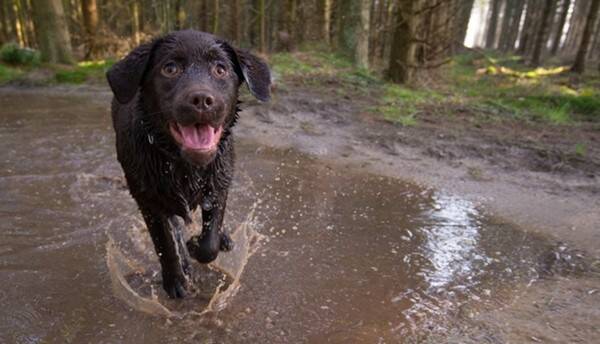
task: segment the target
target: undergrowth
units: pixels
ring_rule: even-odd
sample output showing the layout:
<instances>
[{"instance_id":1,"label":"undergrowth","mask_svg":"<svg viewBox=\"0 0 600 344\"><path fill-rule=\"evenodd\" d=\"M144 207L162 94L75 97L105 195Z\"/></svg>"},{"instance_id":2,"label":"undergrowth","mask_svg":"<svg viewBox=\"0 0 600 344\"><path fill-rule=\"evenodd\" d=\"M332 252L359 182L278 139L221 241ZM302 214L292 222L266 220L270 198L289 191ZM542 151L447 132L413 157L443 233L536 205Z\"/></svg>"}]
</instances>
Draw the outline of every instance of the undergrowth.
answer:
<instances>
[{"instance_id":1,"label":"undergrowth","mask_svg":"<svg viewBox=\"0 0 600 344\"><path fill-rule=\"evenodd\" d=\"M317 51L273 54L270 60L276 75L284 81L289 80L299 81L307 85L314 85L335 89L336 94L348 97L355 93L373 95L376 104L370 110L388 120L404 125L413 125L417 123L420 114L436 109L437 114L453 115L453 109L457 106L470 109L469 114L492 120L512 119L561 125L570 124L582 121L600 121L600 78L591 76L574 78L565 66L552 66L532 69L519 56L490 53L469 53L456 56L449 64L440 69L434 85L417 88L387 82L380 76L368 71L354 68L350 60L340 55L321 50Z\"/></svg>"}]
</instances>

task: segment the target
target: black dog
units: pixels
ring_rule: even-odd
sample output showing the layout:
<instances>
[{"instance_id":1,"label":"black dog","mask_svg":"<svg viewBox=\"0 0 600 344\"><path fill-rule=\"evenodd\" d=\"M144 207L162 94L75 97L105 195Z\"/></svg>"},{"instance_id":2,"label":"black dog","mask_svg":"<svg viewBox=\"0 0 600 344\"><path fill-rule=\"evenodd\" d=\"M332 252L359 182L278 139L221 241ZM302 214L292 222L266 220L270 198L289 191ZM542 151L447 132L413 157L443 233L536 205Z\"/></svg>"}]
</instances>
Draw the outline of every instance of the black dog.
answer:
<instances>
[{"instance_id":1,"label":"black dog","mask_svg":"<svg viewBox=\"0 0 600 344\"><path fill-rule=\"evenodd\" d=\"M252 94L261 101L269 100L271 79L269 68L262 60L247 52L236 49L211 34L190 30L171 33L140 46L112 67L107 73L107 78L114 95L112 106L112 116L116 137L117 157L123 168L130 192L137 203L150 233L161 264L164 289L171 298L184 297L188 288L190 266L186 258L188 254L203 263L212 262L220 251L229 251L233 246L231 239L221 230L229 187L232 179L234 160L232 129L237 119L238 88L245 81ZM191 224L193 212L200 204L202 211L202 232L184 244L182 223Z\"/></svg>"}]
</instances>

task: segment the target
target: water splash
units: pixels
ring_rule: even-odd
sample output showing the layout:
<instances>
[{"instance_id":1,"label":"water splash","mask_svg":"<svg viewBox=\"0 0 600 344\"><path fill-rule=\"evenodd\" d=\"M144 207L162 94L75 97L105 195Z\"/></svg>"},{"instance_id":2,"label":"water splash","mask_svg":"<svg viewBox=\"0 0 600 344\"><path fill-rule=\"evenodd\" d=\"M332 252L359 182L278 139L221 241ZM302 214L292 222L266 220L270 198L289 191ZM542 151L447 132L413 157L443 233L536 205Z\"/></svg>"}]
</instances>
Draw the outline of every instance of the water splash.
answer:
<instances>
[{"instance_id":1,"label":"water splash","mask_svg":"<svg viewBox=\"0 0 600 344\"><path fill-rule=\"evenodd\" d=\"M195 308L170 307L173 301L161 298L155 288L151 289L150 293L145 293L143 286L132 283L132 277L142 271L148 269L142 259L134 254L128 254L124 252L110 235L106 247L106 254L107 264L110 274L113 288L116 295L132 308L145 313L161 316L180 318L190 314L201 315L211 312L218 312L224 309L228 303L237 293L240 287L240 279L248 260L255 252L264 237L254 230L256 202L246 218L231 235L236 245L232 251L220 254L214 262L208 265L208 268L221 275L208 293L208 302L204 303L192 302L184 301L193 305ZM139 249L145 250L147 245L140 246L139 240L135 240ZM195 295L203 299L207 296L206 291L202 291L204 295Z\"/></svg>"}]
</instances>

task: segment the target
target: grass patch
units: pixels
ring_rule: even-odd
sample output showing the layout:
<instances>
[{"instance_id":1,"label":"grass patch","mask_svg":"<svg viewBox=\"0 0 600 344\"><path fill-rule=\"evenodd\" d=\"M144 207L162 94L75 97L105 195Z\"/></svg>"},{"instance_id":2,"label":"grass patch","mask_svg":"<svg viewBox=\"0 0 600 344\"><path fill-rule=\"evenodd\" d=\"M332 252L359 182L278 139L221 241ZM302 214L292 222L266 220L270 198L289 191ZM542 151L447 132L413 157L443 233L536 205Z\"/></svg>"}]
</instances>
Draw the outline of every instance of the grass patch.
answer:
<instances>
[{"instance_id":1,"label":"grass patch","mask_svg":"<svg viewBox=\"0 0 600 344\"><path fill-rule=\"evenodd\" d=\"M64 67L62 66L59 67L55 66L54 69L56 73L55 76L56 83L81 84L88 81L99 80L103 80L106 72L115 62L112 60L100 60L98 61L86 61L80 62L73 66Z\"/></svg>"},{"instance_id":2,"label":"grass patch","mask_svg":"<svg viewBox=\"0 0 600 344\"><path fill-rule=\"evenodd\" d=\"M577 143L574 150L576 155L580 157L582 157L586 156L587 152L587 146L583 143Z\"/></svg>"},{"instance_id":3,"label":"grass patch","mask_svg":"<svg viewBox=\"0 0 600 344\"><path fill-rule=\"evenodd\" d=\"M24 73L20 70L20 69L2 64L0 62L0 84L4 84L8 82L17 78L18 77Z\"/></svg>"},{"instance_id":4,"label":"grass patch","mask_svg":"<svg viewBox=\"0 0 600 344\"><path fill-rule=\"evenodd\" d=\"M295 54L287 53L279 53L271 56L270 61L272 65L275 72L283 76L300 75L313 72L313 68L305 62L298 58Z\"/></svg>"},{"instance_id":5,"label":"grass patch","mask_svg":"<svg viewBox=\"0 0 600 344\"><path fill-rule=\"evenodd\" d=\"M374 112L379 113L387 120L398 123L404 126L409 126L417 124L416 115L425 107L434 103L443 101L441 95L434 91L428 90L418 90L391 83L386 83L383 87L383 95L380 101L383 104L372 109Z\"/></svg>"},{"instance_id":6,"label":"grass patch","mask_svg":"<svg viewBox=\"0 0 600 344\"><path fill-rule=\"evenodd\" d=\"M383 118L389 121L397 123L403 126L414 126L417 122L415 117L416 113L416 108L412 107L407 111L401 107L390 105L383 105L373 108L374 111L381 114Z\"/></svg>"},{"instance_id":7,"label":"grass patch","mask_svg":"<svg viewBox=\"0 0 600 344\"><path fill-rule=\"evenodd\" d=\"M493 55L485 57L473 54L458 55L446 71L450 77L448 81L452 92L468 104L476 108L484 108L501 117L508 118L518 118L555 124L569 124L579 120L592 121L600 121L600 93L597 87L582 85L570 85L570 79L566 67L562 66L532 69L525 66L519 57Z\"/></svg>"},{"instance_id":8,"label":"grass patch","mask_svg":"<svg viewBox=\"0 0 600 344\"><path fill-rule=\"evenodd\" d=\"M34 85L42 85L59 83L74 84L81 84L87 82L104 82L106 71L114 64L114 60L100 60L98 61L84 61L72 66L43 64L23 66L16 66L0 63L0 84L4 84L12 81L16 81ZM35 73L39 71L44 73Z\"/></svg>"}]
</instances>

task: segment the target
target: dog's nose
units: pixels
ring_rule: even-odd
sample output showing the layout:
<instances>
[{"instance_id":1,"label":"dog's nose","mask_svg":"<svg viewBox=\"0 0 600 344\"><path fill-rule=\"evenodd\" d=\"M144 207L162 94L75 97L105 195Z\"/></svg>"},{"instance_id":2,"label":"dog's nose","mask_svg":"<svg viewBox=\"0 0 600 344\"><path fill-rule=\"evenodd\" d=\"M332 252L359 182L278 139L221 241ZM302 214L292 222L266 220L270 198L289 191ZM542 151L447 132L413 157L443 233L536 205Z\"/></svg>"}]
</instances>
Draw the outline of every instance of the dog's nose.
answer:
<instances>
[{"instance_id":1,"label":"dog's nose","mask_svg":"<svg viewBox=\"0 0 600 344\"><path fill-rule=\"evenodd\" d=\"M195 107L199 111L208 111L213 109L215 102L215 97L210 94L206 92L193 92L188 96L188 100L191 105Z\"/></svg>"}]
</instances>

